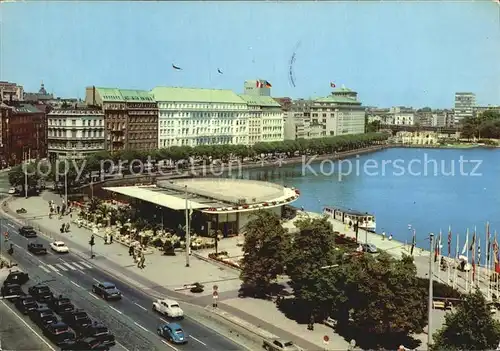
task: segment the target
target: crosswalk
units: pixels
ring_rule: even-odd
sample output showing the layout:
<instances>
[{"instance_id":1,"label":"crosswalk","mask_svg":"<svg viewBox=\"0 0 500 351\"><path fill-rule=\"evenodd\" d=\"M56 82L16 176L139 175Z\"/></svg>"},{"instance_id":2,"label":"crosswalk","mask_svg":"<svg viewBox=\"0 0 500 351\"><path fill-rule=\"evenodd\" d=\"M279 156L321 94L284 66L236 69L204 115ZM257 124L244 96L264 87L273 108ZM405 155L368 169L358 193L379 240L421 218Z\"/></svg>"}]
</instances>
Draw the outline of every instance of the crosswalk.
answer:
<instances>
[{"instance_id":1,"label":"crosswalk","mask_svg":"<svg viewBox=\"0 0 500 351\"><path fill-rule=\"evenodd\" d=\"M89 269L93 268L92 266L84 261L79 261L78 263L76 262L64 262L52 264L47 264L39 265L39 267L43 270L48 273L54 272L58 273L61 271L72 271Z\"/></svg>"}]
</instances>

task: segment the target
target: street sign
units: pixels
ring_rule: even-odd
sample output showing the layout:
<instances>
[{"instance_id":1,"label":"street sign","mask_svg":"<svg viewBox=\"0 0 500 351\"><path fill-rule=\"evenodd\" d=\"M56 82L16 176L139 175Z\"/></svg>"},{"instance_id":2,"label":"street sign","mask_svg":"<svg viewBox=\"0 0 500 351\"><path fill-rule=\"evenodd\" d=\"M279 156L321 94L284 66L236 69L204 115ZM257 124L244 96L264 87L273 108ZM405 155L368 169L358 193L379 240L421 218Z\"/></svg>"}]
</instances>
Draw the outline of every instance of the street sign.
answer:
<instances>
[{"instance_id":1,"label":"street sign","mask_svg":"<svg viewBox=\"0 0 500 351\"><path fill-rule=\"evenodd\" d=\"M327 344L329 343L329 337L326 335L324 335L323 340L324 343Z\"/></svg>"}]
</instances>

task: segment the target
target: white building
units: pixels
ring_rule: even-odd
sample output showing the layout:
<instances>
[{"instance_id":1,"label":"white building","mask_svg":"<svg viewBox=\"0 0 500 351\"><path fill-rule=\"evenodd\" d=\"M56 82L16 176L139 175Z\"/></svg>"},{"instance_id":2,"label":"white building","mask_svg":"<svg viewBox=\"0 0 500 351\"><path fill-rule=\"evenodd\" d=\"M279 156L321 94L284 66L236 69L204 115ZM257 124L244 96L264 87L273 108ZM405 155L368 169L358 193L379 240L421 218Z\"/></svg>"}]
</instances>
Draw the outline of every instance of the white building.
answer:
<instances>
[{"instance_id":1,"label":"white building","mask_svg":"<svg viewBox=\"0 0 500 351\"><path fill-rule=\"evenodd\" d=\"M468 92L456 92L455 95L455 103L454 107L455 123L456 124L460 123L464 118L469 117L474 117L474 109L476 106L476 97L474 93Z\"/></svg>"},{"instance_id":2,"label":"white building","mask_svg":"<svg viewBox=\"0 0 500 351\"><path fill-rule=\"evenodd\" d=\"M391 107L390 112L393 116L393 120L395 125L406 125L411 126L415 124L415 112L413 108L403 107L399 106L401 107Z\"/></svg>"},{"instance_id":3,"label":"white building","mask_svg":"<svg viewBox=\"0 0 500 351\"><path fill-rule=\"evenodd\" d=\"M268 96L240 95L240 96L248 105L249 114L248 123L248 145L253 145L259 142L267 142L284 141L284 118L282 109L280 104L272 98Z\"/></svg>"},{"instance_id":4,"label":"white building","mask_svg":"<svg viewBox=\"0 0 500 351\"><path fill-rule=\"evenodd\" d=\"M186 146L236 144L248 145L248 120L249 112L247 103L235 93L229 90L170 87L156 87L151 92L158 103L159 113L159 125L158 140L160 148L174 146Z\"/></svg>"},{"instance_id":5,"label":"white building","mask_svg":"<svg viewBox=\"0 0 500 351\"><path fill-rule=\"evenodd\" d=\"M104 115L101 110L84 108L85 109L57 109L53 110L47 115L48 135L48 153L50 158L70 158L77 159L84 158L91 154L105 150L104 119Z\"/></svg>"},{"instance_id":6,"label":"white building","mask_svg":"<svg viewBox=\"0 0 500 351\"><path fill-rule=\"evenodd\" d=\"M0 102L3 101L23 101L24 99L24 91L23 86L17 84L5 81L0 81Z\"/></svg>"}]
</instances>

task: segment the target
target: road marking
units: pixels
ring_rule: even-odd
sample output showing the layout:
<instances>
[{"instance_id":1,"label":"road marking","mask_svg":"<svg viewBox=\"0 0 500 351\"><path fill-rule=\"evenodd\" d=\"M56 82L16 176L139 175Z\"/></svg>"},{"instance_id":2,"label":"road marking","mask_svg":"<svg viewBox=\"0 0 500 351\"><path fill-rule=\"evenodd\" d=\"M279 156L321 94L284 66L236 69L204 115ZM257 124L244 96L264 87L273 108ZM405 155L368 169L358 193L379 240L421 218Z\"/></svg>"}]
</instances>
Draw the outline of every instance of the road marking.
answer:
<instances>
[{"instance_id":1,"label":"road marking","mask_svg":"<svg viewBox=\"0 0 500 351\"><path fill-rule=\"evenodd\" d=\"M165 340L161 340L162 342L171 348L177 351L178 351L176 347L175 349L175 347L171 345L167 342Z\"/></svg>"},{"instance_id":2,"label":"road marking","mask_svg":"<svg viewBox=\"0 0 500 351\"><path fill-rule=\"evenodd\" d=\"M15 315L27 328L41 340L46 344L49 349L53 351L56 351L56 349L51 346L43 337L39 334L22 318L10 307L3 301L0 302Z\"/></svg>"},{"instance_id":3,"label":"road marking","mask_svg":"<svg viewBox=\"0 0 500 351\"><path fill-rule=\"evenodd\" d=\"M159 319L166 323L170 323L168 321L162 318Z\"/></svg>"},{"instance_id":4,"label":"road marking","mask_svg":"<svg viewBox=\"0 0 500 351\"><path fill-rule=\"evenodd\" d=\"M21 249L23 248L19 245L15 243L13 243L13 245Z\"/></svg>"},{"instance_id":5,"label":"road marking","mask_svg":"<svg viewBox=\"0 0 500 351\"><path fill-rule=\"evenodd\" d=\"M189 337L196 341L205 346L206 346L208 345L195 337L191 335L189 335Z\"/></svg>"},{"instance_id":6,"label":"road marking","mask_svg":"<svg viewBox=\"0 0 500 351\"><path fill-rule=\"evenodd\" d=\"M34 257L33 254L29 253L31 252L27 252L25 253L32 257Z\"/></svg>"},{"instance_id":7,"label":"road marking","mask_svg":"<svg viewBox=\"0 0 500 351\"><path fill-rule=\"evenodd\" d=\"M115 308L111 306L108 306L116 312L120 314L122 314L122 312Z\"/></svg>"},{"instance_id":8,"label":"road marking","mask_svg":"<svg viewBox=\"0 0 500 351\"><path fill-rule=\"evenodd\" d=\"M98 283L100 283L100 281L95 278L92 279Z\"/></svg>"},{"instance_id":9,"label":"road marking","mask_svg":"<svg viewBox=\"0 0 500 351\"><path fill-rule=\"evenodd\" d=\"M89 292L89 294L93 297L98 300L100 300L99 297L98 297L92 293Z\"/></svg>"},{"instance_id":10,"label":"road marking","mask_svg":"<svg viewBox=\"0 0 500 351\"><path fill-rule=\"evenodd\" d=\"M70 281L71 283L76 286L80 288L81 288L81 286L71 280Z\"/></svg>"},{"instance_id":11,"label":"road marking","mask_svg":"<svg viewBox=\"0 0 500 351\"><path fill-rule=\"evenodd\" d=\"M45 272L50 273L50 270L45 267L46 266L40 265L39 264L39 268L40 268L45 271Z\"/></svg>"},{"instance_id":12,"label":"road marking","mask_svg":"<svg viewBox=\"0 0 500 351\"><path fill-rule=\"evenodd\" d=\"M80 261L80 265L81 264L86 267L89 268L94 268L92 266L83 261Z\"/></svg>"},{"instance_id":13,"label":"road marking","mask_svg":"<svg viewBox=\"0 0 500 351\"><path fill-rule=\"evenodd\" d=\"M123 346L123 345L116 341L115 341L117 345L118 345L124 349L126 351L130 351L128 349Z\"/></svg>"},{"instance_id":14,"label":"road marking","mask_svg":"<svg viewBox=\"0 0 500 351\"><path fill-rule=\"evenodd\" d=\"M81 274L86 275L86 273L81 270L78 270Z\"/></svg>"},{"instance_id":15,"label":"road marking","mask_svg":"<svg viewBox=\"0 0 500 351\"><path fill-rule=\"evenodd\" d=\"M72 264L76 267L81 270L86 269L75 262L72 262Z\"/></svg>"},{"instance_id":16,"label":"road marking","mask_svg":"<svg viewBox=\"0 0 500 351\"><path fill-rule=\"evenodd\" d=\"M145 311L147 311L147 309L140 305L134 302L134 304Z\"/></svg>"},{"instance_id":17,"label":"road marking","mask_svg":"<svg viewBox=\"0 0 500 351\"><path fill-rule=\"evenodd\" d=\"M135 325L147 332L149 331L144 327L136 322L134 322Z\"/></svg>"},{"instance_id":18,"label":"road marking","mask_svg":"<svg viewBox=\"0 0 500 351\"><path fill-rule=\"evenodd\" d=\"M65 262L63 263L63 264L72 270L76 270L77 269L70 264L71 263Z\"/></svg>"},{"instance_id":19,"label":"road marking","mask_svg":"<svg viewBox=\"0 0 500 351\"><path fill-rule=\"evenodd\" d=\"M58 268L64 271L68 271L68 269L61 264L55 264Z\"/></svg>"},{"instance_id":20,"label":"road marking","mask_svg":"<svg viewBox=\"0 0 500 351\"><path fill-rule=\"evenodd\" d=\"M57 273L60 271L58 269L53 266L49 264L47 266L55 272Z\"/></svg>"}]
</instances>

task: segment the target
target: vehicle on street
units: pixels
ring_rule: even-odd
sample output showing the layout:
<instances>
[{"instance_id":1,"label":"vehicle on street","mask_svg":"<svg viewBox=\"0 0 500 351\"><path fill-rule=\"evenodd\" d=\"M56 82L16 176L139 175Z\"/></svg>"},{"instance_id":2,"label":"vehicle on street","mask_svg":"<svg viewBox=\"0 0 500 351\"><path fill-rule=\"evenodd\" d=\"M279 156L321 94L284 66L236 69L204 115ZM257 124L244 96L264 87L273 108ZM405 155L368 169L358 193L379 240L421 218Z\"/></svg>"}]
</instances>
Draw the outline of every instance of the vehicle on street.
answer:
<instances>
[{"instance_id":1,"label":"vehicle on street","mask_svg":"<svg viewBox=\"0 0 500 351\"><path fill-rule=\"evenodd\" d=\"M83 337L91 337L96 339L102 344L110 347L116 345L115 337L104 324L94 321L90 327L86 328L83 332Z\"/></svg>"},{"instance_id":2,"label":"vehicle on street","mask_svg":"<svg viewBox=\"0 0 500 351\"><path fill-rule=\"evenodd\" d=\"M182 310L177 302L173 300L167 299L159 299L154 302L152 307L153 311L157 312L165 316L172 318L183 318L184 314L183 310Z\"/></svg>"},{"instance_id":3,"label":"vehicle on street","mask_svg":"<svg viewBox=\"0 0 500 351\"><path fill-rule=\"evenodd\" d=\"M167 324L160 325L157 329L157 334L162 337L167 339L170 342L176 344L183 344L187 343L186 337L182 328L179 324L175 323L165 323Z\"/></svg>"},{"instance_id":4,"label":"vehicle on street","mask_svg":"<svg viewBox=\"0 0 500 351\"><path fill-rule=\"evenodd\" d=\"M87 337L85 338L65 343L66 344L61 346L61 350L66 351L88 351L93 350L106 351L110 350L108 346L101 343L98 339L91 337Z\"/></svg>"},{"instance_id":5,"label":"vehicle on street","mask_svg":"<svg viewBox=\"0 0 500 351\"><path fill-rule=\"evenodd\" d=\"M366 244L362 244L362 247L364 252L373 253L377 253L378 251L376 246L372 244L368 243L369 244L364 243Z\"/></svg>"},{"instance_id":6,"label":"vehicle on street","mask_svg":"<svg viewBox=\"0 0 500 351\"><path fill-rule=\"evenodd\" d=\"M39 307L36 301L33 297L28 295L29 296L24 296L19 298L15 303L16 308L22 313L26 315L31 311L35 310Z\"/></svg>"},{"instance_id":7,"label":"vehicle on street","mask_svg":"<svg viewBox=\"0 0 500 351\"><path fill-rule=\"evenodd\" d=\"M71 302L70 299L64 297L60 295L60 296L55 298L48 302L48 306L56 313L58 314L62 314L74 311L75 307L74 306Z\"/></svg>"},{"instance_id":8,"label":"vehicle on street","mask_svg":"<svg viewBox=\"0 0 500 351\"><path fill-rule=\"evenodd\" d=\"M58 319L54 312L45 305L41 304L42 305L38 305L38 308L29 312L29 316L33 322L41 328L43 329L45 326L58 322Z\"/></svg>"},{"instance_id":9,"label":"vehicle on street","mask_svg":"<svg viewBox=\"0 0 500 351\"><path fill-rule=\"evenodd\" d=\"M60 241L55 241L50 244L51 249L56 252L59 253L67 253L69 252L69 248L66 246L64 242Z\"/></svg>"},{"instance_id":10,"label":"vehicle on street","mask_svg":"<svg viewBox=\"0 0 500 351\"><path fill-rule=\"evenodd\" d=\"M334 319L330 317L328 317L322 322L326 325L334 329L335 329L337 325L337 321Z\"/></svg>"},{"instance_id":11,"label":"vehicle on street","mask_svg":"<svg viewBox=\"0 0 500 351\"><path fill-rule=\"evenodd\" d=\"M10 271L3 283L4 285L9 284L15 284L22 285L29 281L29 277L28 273L23 272L17 268L15 268Z\"/></svg>"},{"instance_id":12,"label":"vehicle on street","mask_svg":"<svg viewBox=\"0 0 500 351\"><path fill-rule=\"evenodd\" d=\"M54 296L49 287L45 285L39 284L29 287L28 291L29 295L31 295L37 302L42 303L46 303L50 301L54 298Z\"/></svg>"},{"instance_id":13,"label":"vehicle on street","mask_svg":"<svg viewBox=\"0 0 500 351\"><path fill-rule=\"evenodd\" d=\"M37 233L36 232L32 226L24 226L19 229L19 234L27 238L35 238L37 237Z\"/></svg>"},{"instance_id":14,"label":"vehicle on street","mask_svg":"<svg viewBox=\"0 0 500 351\"><path fill-rule=\"evenodd\" d=\"M43 255L47 254L47 250L42 244L36 243L28 243L28 245L27 247L29 252L30 252L35 255Z\"/></svg>"},{"instance_id":15,"label":"vehicle on street","mask_svg":"<svg viewBox=\"0 0 500 351\"><path fill-rule=\"evenodd\" d=\"M116 287L113 283L107 282L103 282L101 283L97 283L93 284L92 288L92 292L97 295L100 296L106 300L108 300L117 299L117 300L122 298L122 294L121 293Z\"/></svg>"},{"instance_id":16,"label":"vehicle on street","mask_svg":"<svg viewBox=\"0 0 500 351\"><path fill-rule=\"evenodd\" d=\"M65 345L73 343L75 341L76 337L73 331L69 327L66 323L62 322L58 322L45 326L43 329L43 334L51 341L58 346L64 347Z\"/></svg>"},{"instance_id":17,"label":"vehicle on street","mask_svg":"<svg viewBox=\"0 0 500 351\"><path fill-rule=\"evenodd\" d=\"M15 302L18 298L26 295L19 284L6 284L2 286L1 290L1 294L4 299Z\"/></svg>"},{"instance_id":18,"label":"vehicle on street","mask_svg":"<svg viewBox=\"0 0 500 351\"><path fill-rule=\"evenodd\" d=\"M68 313L61 314L62 320L77 332L82 334L82 330L91 326L92 322L87 313L82 310L78 309L71 312L66 312Z\"/></svg>"},{"instance_id":19,"label":"vehicle on street","mask_svg":"<svg viewBox=\"0 0 500 351\"><path fill-rule=\"evenodd\" d=\"M8 190L8 194L13 195L17 193L17 192L16 188L12 187Z\"/></svg>"},{"instance_id":20,"label":"vehicle on street","mask_svg":"<svg viewBox=\"0 0 500 351\"><path fill-rule=\"evenodd\" d=\"M265 339L263 343L263 348L269 351L298 351L302 350L291 341L287 341L277 338L279 339Z\"/></svg>"}]
</instances>

